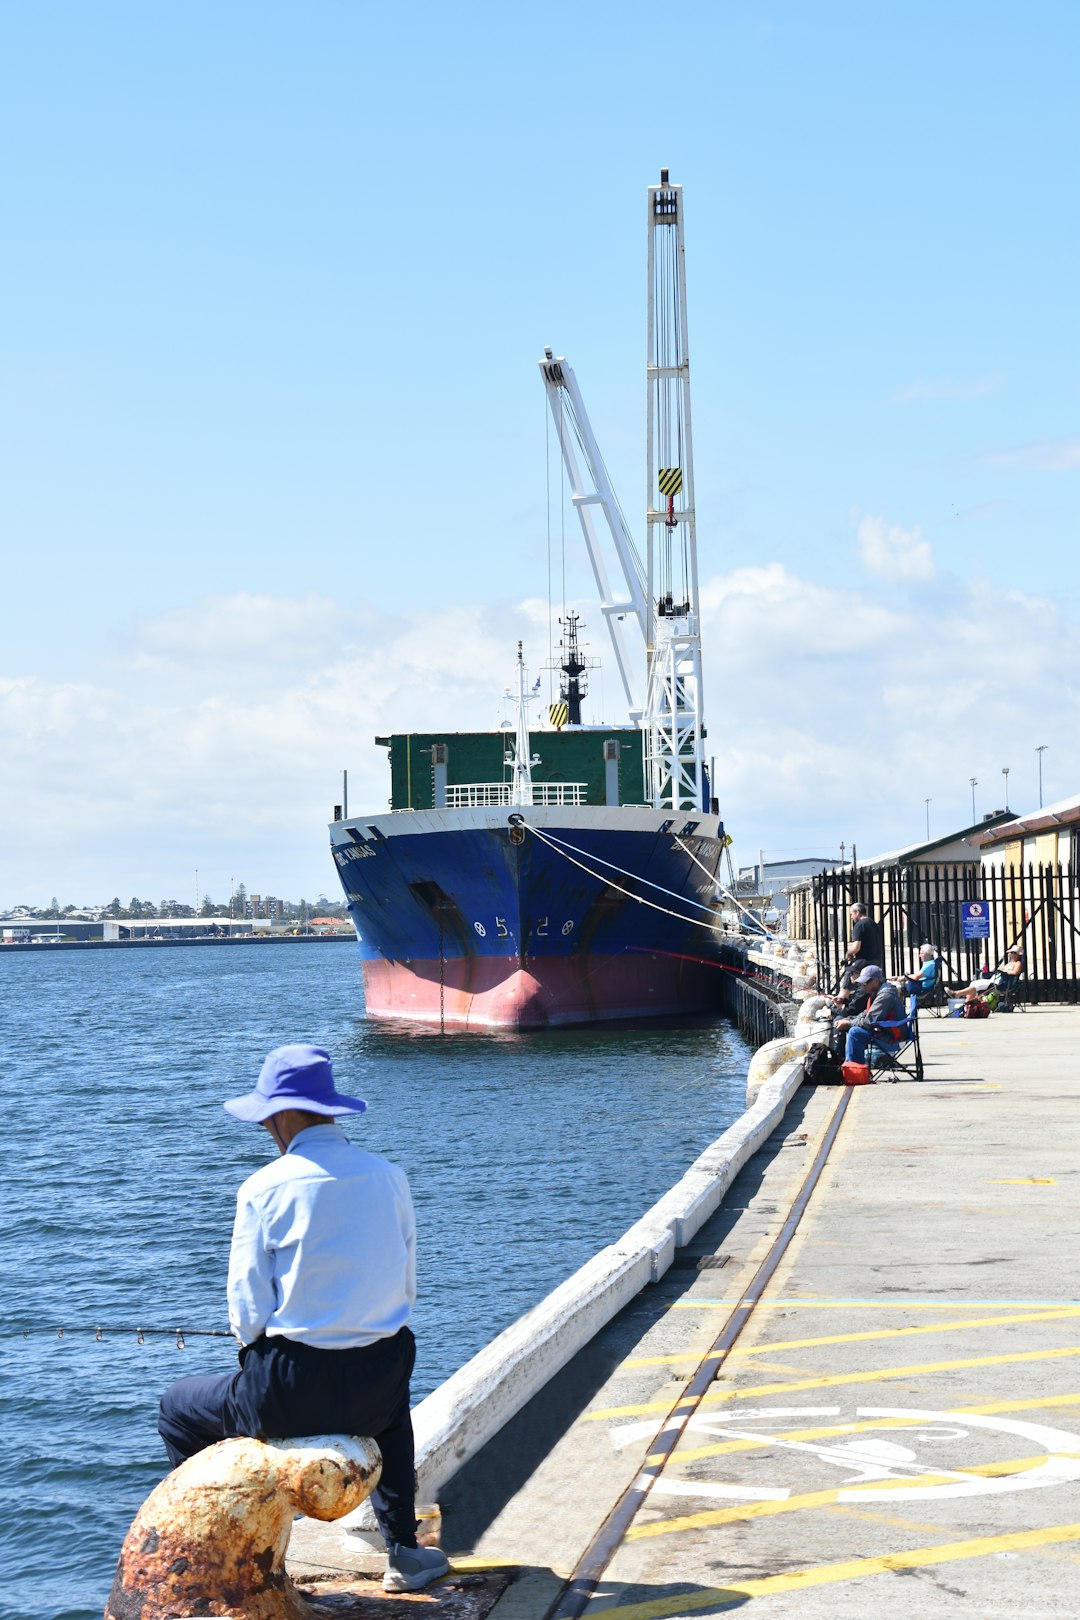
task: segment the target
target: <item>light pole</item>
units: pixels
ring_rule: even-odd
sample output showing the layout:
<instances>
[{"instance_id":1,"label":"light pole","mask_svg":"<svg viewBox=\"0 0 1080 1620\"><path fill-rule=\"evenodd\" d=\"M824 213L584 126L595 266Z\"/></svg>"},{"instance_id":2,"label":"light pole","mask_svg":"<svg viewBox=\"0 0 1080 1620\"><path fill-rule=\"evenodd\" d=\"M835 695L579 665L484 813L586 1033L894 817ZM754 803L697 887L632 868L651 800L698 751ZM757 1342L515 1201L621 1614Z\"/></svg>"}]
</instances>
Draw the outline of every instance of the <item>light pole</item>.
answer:
<instances>
[{"instance_id":1,"label":"light pole","mask_svg":"<svg viewBox=\"0 0 1080 1620\"><path fill-rule=\"evenodd\" d=\"M1008 798L1008 778L1010 771L1010 767L1002 767L1002 773L1005 780L1004 787L1004 798L1005 800L1004 807L1007 812L1009 807Z\"/></svg>"},{"instance_id":2,"label":"light pole","mask_svg":"<svg viewBox=\"0 0 1080 1620\"><path fill-rule=\"evenodd\" d=\"M1043 798L1042 755L1048 745L1038 745L1035 750L1038 756L1039 803L1041 809L1043 805Z\"/></svg>"},{"instance_id":3,"label":"light pole","mask_svg":"<svg viewBox=\"0 0 1080 1620\"><path fill-rule=\"evenodd\" d=\"M975 787L978 785L977 778L973 776L969 779L972 792L972 824L976 819L975 796Z\"/></svg>"},{"instance_id":4,"label":"light pole","mask_svg":"<svg viewBox=\"0 0 1080 1620\"><path fill-rule=\"evenodd\" d=\"M929 806L931 802L931 798L927 797L925 800L926 814L926 835L927 841L929 841L930 835Z\"/></svg>"}]
</instances>

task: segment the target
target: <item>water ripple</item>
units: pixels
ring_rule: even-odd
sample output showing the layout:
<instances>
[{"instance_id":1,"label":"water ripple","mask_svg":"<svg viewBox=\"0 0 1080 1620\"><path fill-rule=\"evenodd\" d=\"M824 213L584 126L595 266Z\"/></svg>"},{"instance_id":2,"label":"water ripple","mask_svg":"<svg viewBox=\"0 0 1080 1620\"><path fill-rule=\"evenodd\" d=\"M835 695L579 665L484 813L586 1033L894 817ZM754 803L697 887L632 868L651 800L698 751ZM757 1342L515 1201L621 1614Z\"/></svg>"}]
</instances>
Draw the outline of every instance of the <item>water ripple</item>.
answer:
<instances>
[{"instance_id":1,"label":"water ripple","mask_svg":"<svg viewBox=\"0 0 1080 1620\"><path fill-rule=\"evenodd\" d=\"M268 948L258 945L201 949L0 957L5 1037L0 1089L7 1125L6 1173L0 1184L0 1264L6 1285L0 1331L0 1510L6 1531L0 1551L0 1611L25 1620L87 1620L100 1615L127 1525L165 1467L155 1425L159 1392L178 1375L229 1371L236 1353L230 1341L149 1339L140 1347L132 1335L54 1337L55 1326L224 1328L224 1285L236 1186L268 1156L267 1137L226 1117L220 1102L251 1088L266 1050L285 1041L310 1040L331 1050L340 1089L367 1098L370 1112L347 1126L356 1141L399 1162L411 1177L420 1234L419 1358L413 1393L418 1399L641 1215L741 1110L748 1049L726 1024L442 1038L432 1031L368 1025L363 1018L356 957L346 945Z\"/></svg>"}]
</instances>

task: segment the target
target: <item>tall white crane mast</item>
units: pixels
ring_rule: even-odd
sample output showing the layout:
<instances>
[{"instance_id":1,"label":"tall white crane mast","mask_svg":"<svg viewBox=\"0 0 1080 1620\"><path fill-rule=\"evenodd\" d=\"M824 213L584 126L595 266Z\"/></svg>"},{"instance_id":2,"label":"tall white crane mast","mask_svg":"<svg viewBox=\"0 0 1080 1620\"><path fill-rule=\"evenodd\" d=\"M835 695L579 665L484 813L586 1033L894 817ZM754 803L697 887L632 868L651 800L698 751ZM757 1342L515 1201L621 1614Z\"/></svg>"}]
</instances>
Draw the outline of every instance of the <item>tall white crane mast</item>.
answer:
<instances>
[{"instance_id":1,"label":"tall white crane mast","mask_svg":"<svg viewBox=\"0 0 1080 1620\"><path fill-rule=\"evenodd\" d=\"M648 191L648 446L647 561L644 569L603 463L572 368L548 348L540 365L576 511L580 520L632 721L643 731L646 795L655 808L707 809L708 791L703 752L701 656L687 332L682 187L670 185L665 169L659 184ZM608 579L611 552L625 583L625 595L616 597ZM603 512L611 544L608 548L592 515L594 506ZM645 651L645 702L637 697L641 650ZM642 638L640 651L633 630L636 625Z\"/></svg>"},{"instance_id":2,"label":"tall white crane mast","mask_svg":"<svg viewBox=\"0 0 1080 1620\"><path fill-rule=\"evenodd\" d=\"M646 588L649 610L647 637L648 678L644 716L646 791L655 806L679 809L707 809L708 791L703 751L701 655L687 325L682 187L668 183L668 170L661 170L660 184L648 189L648 455Z\"/></svg>"}]
</instances>

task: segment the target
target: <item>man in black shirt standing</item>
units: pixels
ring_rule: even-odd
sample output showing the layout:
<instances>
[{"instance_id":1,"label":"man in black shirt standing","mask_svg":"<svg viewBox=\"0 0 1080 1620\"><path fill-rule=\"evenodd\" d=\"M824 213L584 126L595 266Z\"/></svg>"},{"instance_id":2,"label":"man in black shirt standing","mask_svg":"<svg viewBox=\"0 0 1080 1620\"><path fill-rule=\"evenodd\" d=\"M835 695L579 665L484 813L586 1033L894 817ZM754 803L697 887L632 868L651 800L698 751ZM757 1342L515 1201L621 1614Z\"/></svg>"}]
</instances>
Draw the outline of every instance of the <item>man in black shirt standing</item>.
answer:
<instances>
[{"instance_id":1,"label":"man in black shirt standing","mask_svg":"<svg viewBox=\"0 0 1080 1620\"><path fill-rule=\"evenodd\" d=\"M851 935L847 955L848 962L861 966L883 963L885 954L882 927L869 916L866 905L861 902L854 902L850 908Z\"/></svg>"}]
</instances>

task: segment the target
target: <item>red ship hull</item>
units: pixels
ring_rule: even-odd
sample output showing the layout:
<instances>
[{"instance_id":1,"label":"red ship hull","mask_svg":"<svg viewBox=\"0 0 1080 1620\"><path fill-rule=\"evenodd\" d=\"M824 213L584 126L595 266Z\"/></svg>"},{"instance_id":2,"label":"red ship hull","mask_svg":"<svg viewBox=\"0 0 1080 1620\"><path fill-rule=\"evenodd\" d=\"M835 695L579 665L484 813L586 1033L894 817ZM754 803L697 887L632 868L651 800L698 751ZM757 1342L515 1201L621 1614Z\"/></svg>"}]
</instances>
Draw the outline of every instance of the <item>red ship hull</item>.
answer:
<instances>
[{"instance_id":1,"label":"red ship hull","mask_svg":"<svg viewBox=\"0 0 1080 1620\"><path fill-rule=\"evenodd\" d=\"M609 956L541 959L522 967L518 961L485 957L444 960L423 962L364 961L363 968L367 1014L372 1017L415 1021L455 1029L491 1028L531 1030L612 1020L646 1018L718 1010L720 971L717 964L641 951Z\"/></svg>"}]
</instances>

